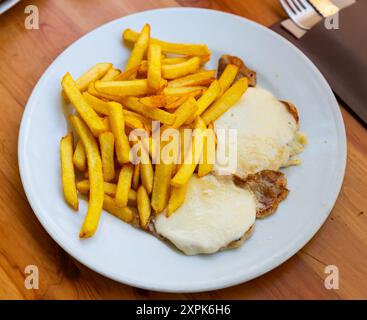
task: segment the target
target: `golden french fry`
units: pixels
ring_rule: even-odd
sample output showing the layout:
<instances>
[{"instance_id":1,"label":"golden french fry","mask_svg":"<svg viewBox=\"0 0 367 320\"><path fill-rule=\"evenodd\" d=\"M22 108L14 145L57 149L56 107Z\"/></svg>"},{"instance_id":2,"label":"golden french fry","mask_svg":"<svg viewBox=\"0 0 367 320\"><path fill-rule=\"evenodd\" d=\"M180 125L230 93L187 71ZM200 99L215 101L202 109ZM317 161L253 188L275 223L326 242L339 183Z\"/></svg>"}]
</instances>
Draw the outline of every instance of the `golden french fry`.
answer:
<instances>
[{"instance_id":1,"label":"golden french fry","mask_svg":"<svg viewBox=\"0 0 367 320\"><path fill-rule=\"evenodd\" d=\"M171 126L165 126L167 125L162 126L161 131L162 133L167 127L177 129L180 127L197 111L198 107L196 100L192 97L189 97L174 113L176 117L174 124Z\"/></svg>"},{"instance_id":2,"label":"golden french fry","mask_svg":"<svg viewBox=\"0 0 367 320\"><path fill-rule=\"evenodd\" d=\"M172 187L171 190L171 194L168 202L167 209L166 213L168 217L172 215L172 213L176 211L183 203L185 199L186 194L188 185L188 183L187 183L182 186L178 187Z\"/></svg>"},{"instance_id":3,"label":"golden french fry","mask_svg":"<svg viewBox=\"0 0 367 320\"><path fill-rule=\"evenodd\" d=\"M198 106L198 109L195 115L196 116L200 116L219 95L221 91L221 88L218 80L214 80L209 87L198 100L197 102Z\"/></svg>"},{"instance_id":4,"label":"golden french fry","mask_svg":"<svg viewBox=\"0 0 367 320\"><path fill-rule=\"evenodd\" d=\"M175 57L163 58L162 61L162 65L169 65L181 63L186 61L191 58L193 58L193 56L185 56L183 57ZM202 65L209 61L210 59L210 54L206 54L208 55L200 55L196 56L200 59L200 64Z\"/></svg>"},{"instance_id":5,"label":"golden french fry","mask_svg":"<svg viewBox=\"0 0 367 320\"><path fill-rule=\"evenodd\" d=\"M73 161L74 165L79 171L83 172L86 170L87 166L87 161L84 147L81 140L79 140L76 146L73 157Z\"/></svg>"},{"instance_id":6,"label":"golden french fry","mask_svg":"<svg viewBox=\"0 0 367 320\"><path fill-rule=\"evenodd\" d=\"M76 83L77 88L82 92L86 90L87 90L88 86L90 83L100 79L112 68L112 64L110 63L98 63L81 76L75 81Z\"/></svg>"},{"instance_id":7,"label":"golden french fry","mask_svg":"<svg viewBox=\"0 0 367 320\"><path fill-rule=\"evenodd\" d=\"M121 71L115 68L110 68L112 69L109 69L107 73L101 78L101 81L111 81L115 79L119 74L120 76Z\"/></svg>"},{"instance_id":8,"label":"golden french fry","mask_svg":"<svg viewBox=\"0 0 367 320\"><path fill-rule=\"evenodd\" d=\"M156 159L158 151L159 151L158 148L156 140L151 137L146 138L148 139L142 139L142 145L144 148L149 154L152 159Z\"/></svg>"},{"instance_id":9,"label":"golden french fry","mask_svg":"<svg viewBox=\"0 0 367 320\"><path fill-rule=\"evenodd\" d=\"M100 79L101 78L112 68L112 64L110 63L98 63L76 80L76 84L79 90L81 91L85 91L88 87L89 83L93 82Z\"/></svg>"},{"instance_id":10,"label":"golden french fry","mask_svg":"<svg viewBox=\"0 0 367 320\"><path fill-rule=\"evenodd\" d=\"M73 126L83 143L86 152L88 165L88 170L90 182L90 188L89 205L87 213L85 217L83 225L80 232L80 237L85 238L93 236L97 228L103 205L103 198L104 194L103 183L103 178L102 163L97 142L91 131L89 129L78 116L70 116L70 120Z\"/></svg>"},{"instance_id":11,"label":"golden french fry","mask_svg":"<svg viewBox=\"0 0 367 320\"><path fill-rule=\"evenodd\" d=\"M156 164L155 171L153 188L151 204L156 213L159 213L163 211L167 204L169 195L170 187L170 182L173 168L173 164L158 163L160 164Z\"/></svg>"},{"instance_id":12,"label":"golden french fry","mask_svg":"<svg viewBox=\"0 0 367 320\"><path fill-rule=\"evenodd\" d=\"M153 108L157 108L164 107L166 104L166 96L162 95L154 95L152 96L147 96L139 99L140 102L148 107Z\"/></svg>"},{"instance_id":13,"label":"golden french fry","mask_svg":"<svg viewBox=\"0 0 367 320\"><path fill-rule=\"evenodd\" d=\"M213 169L215 161L216 150L215 145L215 141L216 137L212 125L208 126L208 130L205 132L207 133L203 138L203 143L202 160L199 164L198 169L198 177L202 177L210 173Z\"/></svg>"},{"instance_id":14,"label":"golden french fry","mask_svg":"<svg viewBox=\"0 0 367 320\"><path fill-rule=\"evenodd\" d=\"M146 148L141 148L141 156L140 171L140 175L142 184L145 188L149 195L152 193L154 176L153 167L149 157L148 151L144 149Z\"/></svg>"},{"instance_id":15,"label":"golden french fry","mask_svg":"<svg viewBox=\"0 0 367 320\"><path fill-rule=\"evenodd\" d=\"M119 178L117 185L116 194L115 198L117 206L123 207L127 206L128 202L128 197L131 187L133 172L133 166L130 164L125 164L121 169L120 171Z\"/></svg>"},{"instance_id":16,"label":"golden french fry","mask_svg":"<svg viewBox=\"0 0 367 320\"><path fill-rule=\"evenodd\" d=\"M103 186L104 188L104 193L112 197L115 197L117 185L113 183L108 182L104 182ZM87 194L88 193L90 188L90 184L89 180L85 180L79 181L76 186L78 191L83 194ZM135 206L136 204L136 191L130 189L128 195L128 205L131 206Z\"/></svg>"},{"instance_id":17,"label":"golden french fry","mask_svg":"<svg viewBox=\"0 0 367 320\"><path fill-rule=\"evenodd\" d=\"M133 129L140 129L144 128L144 124L142 122L138 117L129 115L125 115L125 125L130 128Z\"/></svg>"},{"instance_id":18,"label":"golden french fry","mask_svg":"<svg viewBox=\"0 0 367 320\"><path fill-rule=\"evenodd\" d=\"M139 185L140 179L140 163L136 163L138 164L134 165L133 175L132 182L132 189L137 190Z\"/></svg>"},{"instance_id":19,"label":"golden french fry","mask_svg":"<svg viewBox=\"0 0 367 320\"><path fill-rule=\"evenodd\" d=\"M208 85L213 82L214 78L215 80L215 75L216 71L214 70L203 70L205 71L200 71L196 73L180 78L170 81L168 83L167 87L177 87L196 86L202 86Z\"/></svg>"},{"instance_id":20,"label":"golden french fry","mask_svg":"<svg viewBox=\"0 0 367 320\"><path fill-rule=\"evenodd\" d=\"M185 57L175 57L165 58L161 58L161 65L169 65L178 64L184 62L185 62L189 59L193 57L192 56L189 56ZM138 74L142 77L146 77L148 72L148 62L147 60L143 60L140 65L138 72ZM203 64L210 60L210 55L204 55L202 56L198 56L200 60L201 64Z\"/></svg>"},{"instance_id":21,"label":"golden french fry","mask_svg":"<svg viewBox=\"0 0 367 320\"><path fill-rule=\"evenodd\" d=\"M175 119L175 115L160 109L156 108L152 108L148 107L140 102L138 98L134 97L128 97L123 99L123 104L129 109L133 111L143 115L154 120L160 121L161 122L165 124L171 125L174 123Z\"/></svg>"},{"instance_id":22,"label":"golden french fry","mask_svg":"<svg viewBox=\"0 0 367 320\"><path fill-rule=\"evenodd\" d=\"M81 93L77 86L75 82L68 72L64 77L62 81L62 86L66 95L87 125L95 136L97 136L101 133L107 130L101 118L97 114L90 106Z\"/></svg>"},{"instance_id":23,"label":"golden french fry","mask_svg":"<svg viewBox=\"0 0 367 320\"><path fill-rule=\"evenodd\" d=\"M206 124L207 124L216 120L237 102L246 91L248 87L248 80L246 77L240 79L235 83L213 104L202 114L202 118Z\"/></svg>"},{"instance_id":24,"label":"golden french fry","mask_svg":"<svg viewBox=\"0 0 367 320\"><path fill-rule=\"evenodd\" d=\"M93 109L98 113L104 115L109 115L108 106L107 102L104 101L92 95L88 92L84 92L83 95L86 100Z\"/></svg>"},{"instance_id":25,"label":"golden french fry","mask_svg":"<svg viewBox=\"0 0 367 320\"><path fill-rule=\"evenodd\" d=\"M200 59L197 57L193 57L186 61L178 64L172 65L163 65L162 68L162 74L163 78L168 79L174 79L182 77L195 72L196 71L200 68Z\"/></svg>"},{"instance_id":26,"label":"golden french fry","mask_svg":"<svg viewBox=\"0 0 367 320\"><path fill-rule=\"evenodd\" d=\"M143 60L140 65L139 67L138 74L140 78L147 78L148 68L148 62L147 60Z\"/></svg>"},{"instance_id":27,"label":"golden french fry","mask_svg":"<svg viewBox=\"0 0 367 320\"><path fill-rule=\"evenodd\" d=\"M149 24L145 24L135 43L135 44L125 68L127 70L137 66L142 62L143 58L144 55L149 45L150 35L150 26ZM137 75L136 74L131 76L134 77Z\"/></svg>"},{"instance_id":28,"label":"golden french fry","mask_svg":"<svg viewBox=\"0 0 367 320\"><path fill-rule=\"evenodd\" d=\"M103 169L104 181L109 181L113 180L115 176L114 159L114 137L113 133L108 131L103 133L99 136L100 149L101 153L102 165Z\"/></svg>"},{"instance_id":29,"label":"golden french fry","mask_svg":"<svg viewBox=\"0 0 367 320\"><path fill-rule=\"evenodd\" d=\"M232 84L238 73L239 69L236 65L230 64L228 64L222 74L219 79L219 83L221 88L221 92L224 93Z\"/></svg>"},{"instance_id":30,"label":"golden french fry","mask_svg":"<svg viewBox=\"0 0 367 320\"><path fill-rule=\"evenodd\" d=\"M146 228L149 221L149 219L151 215L151 209L149 196L147 192L144 187L145 186L140 186L137 191L137 206L139 214L140 222L141 227Z\"/></svg>"},{"instance_id":31,"label":"golden french fry","mask_svg":"<svg viewBox=\"0 0 367 320\"><path fill-rule=\"evenodd\" d=\"M181 63L186 61L191 57L173 57L169 58L164 58L162 61L162 65L169 65Z\"/></svg>"},{"instance_id":32,"label":"golden french fry","mask_svg":"<svg viewBox=\"0 0 367 320\"><path fill-rule=\"evenodd\" d=\"M110 126L109 117L107 116L103 118L103 122L105 123L107 130L107 131L111 131Z\"/></svg>"},{"instance_id":33,"label":"golden french fry","mask_svg":"<svg viewBox=\"0 0 367 320\"><path fill-rule=\"evenodd\" d=\"M160 162L156 164L155 169L154 181L151 202L152 207L156 213L162 212L166 207L168 202L170 191L170 182L172 177L172 173L175 166L175 162L177 158L176 152L177 152L179 148L178 142L174 139L166 142L161 142L160 158ZM166 150L164 149L169 148ZM167 153L164 152L167 151Z\"/></svg>"},{"instance_id":34,"label":"golden french fry","mask_svg":"<svg viewBox=\"0 0 367 320\"><path fill-rule=\"evenodd\" d=\"M185 156L185 161L180 167L178 171L172 179L170 184L175 187L180 187L184 185L188 182L190 178L193 174L197 165L199 162L201 157L203 146L203 138L206 128L204 121L198 116L195 121L195 130L193 139L192 144L192 148L194 151L194 155L192 158L192 154L188 153Z\"/></svg>"},{"instance_id":35,"label":"golden french fry","mask_svg":"<svg viewBox=\"0 0 367 320\"><path fill-rule=\"evenodd\" d=\"M186 124L190 124L194 121L195 117L199 116L208 108L210 104L214 102L216 98L220 95L221 89L220 85L218 80L214 80L210 86L200 98L199 98L197 102L198 108L195 114L186 121Z\"/></svg>"},{"instance_id":36,"label":"golden french fry","mask_svg":"<svg viewBox=\"0 0 367 320\"><path fill-rule=\"evenodd\" d=\"M148 52L148 64L147 77L149 86L155 90L158 90L161 86L161 48L160 46L155 44L151 44L149 47Z\"/></svg>"},{"instance_id":37,"label":"golden french fry","mask_svg":"<svg viewBox=\"0 0 367 320\"><path fill-rule=\"evenodd\" d=\"M99 92L110 95L119 97L128 96L138 96L145 95L151 92L151 90L148 85L148 79L135 79L137 80L114 81L95 81L95 89Z\"/></svg>"},{"instance_id":38,"label":"golden french fry","mask_svg":"<svg viewBox=\"0 0 367 320\"><path fill-rule=\"evenodd\" d=\"M162 49L162 52L167 53L179 54L186 55L209 55L210 51L206 45L198 44L191 44L173 43L162 41L154 38L150 38L150 43L160 45ZM123 34L123 38L127 41L136 42L138 39L139 35L140 34L130 29L126 29Z\"/></svg>"},{"instance_id":39,"label":"golden french fry","mask_svg":"<svg viewBox=\"0 0 367 320\"><path fill-rule=\"evenodd\" d=\"M163 91L162 93L165 95L170 96L175 96L180 97L188 95L188 94L197 97L195 96L200 95L204 93L207 88L203 86L196 86L192 87L166 87Z\"/></svg>"},{"instance_id":40,"label":"golden french fry","mask_svg":"<svg viewBox=\"0 0 367 320\"><path fill-rule=\"evenodd\" d=\"M128 139L125 132L125 125L123 109L120 103L114 102L108 102L109 112L110 113L109 118L111 130L115 137L115 147L116 151L117 159L120 164L128 163L130 160L130 147Z\"/></svg>"},{"instance_id":41,"label":"golden french fry","mask_svg":"<svg viewBox=\"0 0 367 320\"><path fill-rule=\"evenodd\" d=\"M133 219L134 215L132 210L128 207L119 207L116 203L115 199L105 194L104 197L103 205L103 209L125 222L131 222Z\"/></svg>"},{"instance_id":42,"label":"golden french fry","mask_svg":"<svg viewBox=\"0 0 367 320\"><path fill-rule=\"evenodd\" d=\"M167 104L165 105L165 109L172 110L170 109L175 109L177 108L185 102L190 96L191 95L184 95L186 96L179 97L171 96L167 96L166 99Z\"/></svg>"},{"instance_id":43,"label":"golden french fry","mask_svg":"<svg viewBox=\"0 0 367 320\"><path fill-rule=\"evenodd\" d=\"M78 210L78 200L75 179L75 175L73 163L73 136L71 132L69 134L62 138L60 144L60 154L62 174L62 181L64 197L66 201L74 210Z\"/></svg>"},{"instance_id":44,"label":"golden french fry","mask_svg":"<svg viewBox=\"0 0 367 320\"><path fill-rule=\"evenodd\" d=\"M100 92L95 89L95 83L90 83L89 87L88 85L88 90L87 92L91 95L97 98L106 100L110 101L114 101L119 102L121 98L121 97L116 96L107 94L105 93Z\"/></svg>"},{"instance_id":45,"label":"golden french fry","mask_svg":"<svg viewBox=\"0 0 367 320\"><path fill-rule=\"evenodd\" d=\"M117 81L123 81L128 80L135 76L136 72L137 73L141 66L141 64L138 65L127 70L121 73L112 80Z\"/></svg>"}]
</instances>

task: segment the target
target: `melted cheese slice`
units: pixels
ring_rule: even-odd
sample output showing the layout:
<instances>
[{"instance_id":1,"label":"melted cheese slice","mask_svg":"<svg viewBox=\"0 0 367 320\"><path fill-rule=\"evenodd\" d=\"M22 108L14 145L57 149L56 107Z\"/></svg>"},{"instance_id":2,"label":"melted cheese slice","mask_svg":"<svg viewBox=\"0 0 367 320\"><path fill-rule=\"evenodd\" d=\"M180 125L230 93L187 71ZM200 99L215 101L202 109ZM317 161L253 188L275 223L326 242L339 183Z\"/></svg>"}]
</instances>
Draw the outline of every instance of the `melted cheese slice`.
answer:
<instances>
[{"instance_id":1,"label":"melted cheese slice","mask_svg":"<svg viewBox=\"0 0 367 320\"><path fill-rule=\"evenodd\" d=\"M199 179L196 175L190 178L186 199L182 206L168 218L164 213L158 215L155 221L155 228L158 234L169 240L179 249L188 255L213 253L227 246L232 242L241 238L249 229L254 224L256 217L256 201L253 193L245 189L237 187L229 177L216 177L211 174Z\"/></svg>"},{"instance_id":2,"label":"melted cheese slice","mask_svg":"<svg viewBox=\"0 0 367 320\"><path fill-rule=\"evenodd\" d=\"M265 169L274 170L279 170L279 168L287 165L290 157L295 153L293 149L295 139L298 128L297 124L294 118L288 111L286 106L275 98L271 93L261 88L256 87L248 89L238 102L215 122L216 129L237 129L237 169L231 172L236 174L244 178L249 174L258 172ZM217 171L219 167L217 163L215 170Z\"/></svg>"}]
</instances>

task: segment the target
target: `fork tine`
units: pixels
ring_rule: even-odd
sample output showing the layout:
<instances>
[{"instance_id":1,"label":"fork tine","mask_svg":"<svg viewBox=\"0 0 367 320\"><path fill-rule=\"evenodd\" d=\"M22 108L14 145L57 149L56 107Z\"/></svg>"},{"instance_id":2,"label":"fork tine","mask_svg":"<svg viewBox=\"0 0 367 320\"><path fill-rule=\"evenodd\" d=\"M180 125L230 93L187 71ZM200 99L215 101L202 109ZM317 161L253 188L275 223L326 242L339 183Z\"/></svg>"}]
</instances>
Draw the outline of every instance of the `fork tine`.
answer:
<instances>
[{"instance_id":1,"label":"fork tine","mask_svg":"<svg viewBox=\"0 0 367 320\"><path fill-rule=\"evenodd\" d=\"M303 4L301 0L293 0L294 3L299 9L301 11L305 10L306 8Z\"/></svg>"},{"instance_id":2,"label":"fork tine","mask_svg":"<svg viewBox=\"0 0 367 320\"><path fill-rule=\"evenodd\" d=\"M297 0L302 3L303 6L307 9L311 8L314 9L312 5L306 0Z\"/></svg>"},{"instance_id":3,"label":"fork tine","mask_svg":"<svg viewBox=\"0 0 367 320\"><path fill-rule=\"evenodd\" d=\"M295 16L295 14L292 10L288 5L285 0L280 0L280 2L283 8L286 12L289 17L291 17Z\"/></svg>"},{"instance_id":4,"label":"fork tine","mask_svg":"<svg viewBox=\"0 0 367 320\"><path fill-rule=\"evenodd\" d=\"M299 10L300 11L292 1L293 0L286 0L288 4L294 12L296 14L298 14Z\"/></svg>"}]
</instances>

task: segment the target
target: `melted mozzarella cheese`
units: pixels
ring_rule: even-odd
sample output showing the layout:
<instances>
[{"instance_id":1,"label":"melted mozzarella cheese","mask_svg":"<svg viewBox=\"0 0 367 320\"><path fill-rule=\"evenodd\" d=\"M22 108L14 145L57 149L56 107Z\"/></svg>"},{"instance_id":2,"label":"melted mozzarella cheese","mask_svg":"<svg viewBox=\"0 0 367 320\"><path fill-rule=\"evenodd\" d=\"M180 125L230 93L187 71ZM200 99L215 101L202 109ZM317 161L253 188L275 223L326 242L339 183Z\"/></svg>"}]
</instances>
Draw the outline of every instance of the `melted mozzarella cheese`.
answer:
<instances>
[{"instance_id":1,"label":"melted mozzarella cheese","mask_svg":"<svg viewBox=\"0 0 367 320\"><path fill-rule=\"evenodd\" d=\"M186 199L182 206L168 218L164 213L158 215L155 221L155 228L158 234L169 240L179 249L188 255L213 253L225 247L232 242L241 238L249 229L254 224L256 217L256 201L253 193L245 189L237 187L229 177L216 177L212 175L208 175L202 178L194 176L190 179Z\"/></svg>"},{"instance_id":2,"label":"melted mozzarella cheese","mask_svg":"<svg viewBox=\"0 0 367 320\"><path fill-rule=\"evenodd\" d=\"M249 174L258 172L265 169L276 170L287 165L291 156L295 154L293 146L298 145L294 142L298 128L297 124L293 116L288 111L286 106L275 98L271 93L258 87L254 87L247 90L247 91L236 104L218 119L215 122L216 129L237 129L237 169L230 173L235 173L244 178ZM219 168L217 163L215 170Z\"/></svg>"}]
</instances>

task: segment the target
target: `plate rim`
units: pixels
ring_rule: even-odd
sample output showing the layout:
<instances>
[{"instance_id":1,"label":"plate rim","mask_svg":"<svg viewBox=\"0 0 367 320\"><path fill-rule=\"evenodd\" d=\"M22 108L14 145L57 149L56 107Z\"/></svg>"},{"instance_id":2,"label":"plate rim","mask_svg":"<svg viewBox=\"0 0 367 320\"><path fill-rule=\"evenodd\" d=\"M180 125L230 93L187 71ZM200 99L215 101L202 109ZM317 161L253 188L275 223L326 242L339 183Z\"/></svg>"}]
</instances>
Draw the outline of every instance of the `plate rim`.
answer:
<instances>
[{"instance_id":1,"label":"plate rim","mask_svg":"<svg viewBox=\"0 0 367 320\"><path fill-rule=\"evenodd\" d=\"M112 20L93 29L73 42L58 55L50 64L40 77L32 91L24 110L21 121L18 136L18 163L21 180L28 201L35 215L45 230L56 243L72 257L90 269L108 278L121 283L140 288L154 291L178 293L191 292L201 292L221 289L246 282L256 278L274 269L285 262L307 244L319 230L330 214L335 204L340 192L345 174L347 155L347 148L345 127L340 109L336 99L327 81L318 69L307 56L290 42L270 29L258 23L237 15L216 10L191 7L171 7L141 11ZM212 282L203 284L199 282L185 287L184 286L166 285L161 286L155 283L126 277L122 277L116 274L109 273L97 266L92 265L89 261L81 261L74 249L68 246L59 235L57 231L48 227L47 218L41 213L42 209L38 206L31 190L30 179L26 171L25 150L27 139L25 133L29 124L29 119L28 115L36 98L37 89L47 80L48 74L55 60L63 56L70 48L78 43L82 39L99 29L126 18L151 12L156 13L160 11L180 11L189 11L206 12L211 14L229 16L234 19L240 20L262 29L286 44L290 51L292 50L303 59L306 64L311 68L314 74L324 85L327 91L328 99L335 105L335 112L333 112L334 124L337 126L338 150L341 156L339 161L341 169L335 179L336 182L333 196L327 206L328 214L320 217L312 223L313 228L309 228L307 232L300 233L298 237L292 241L293 245L288 247L280 254L275 262L268 262L266 266L262 269L253 271L245 276L243 274L227 276Z\"/></svg>"}]
</instances>

